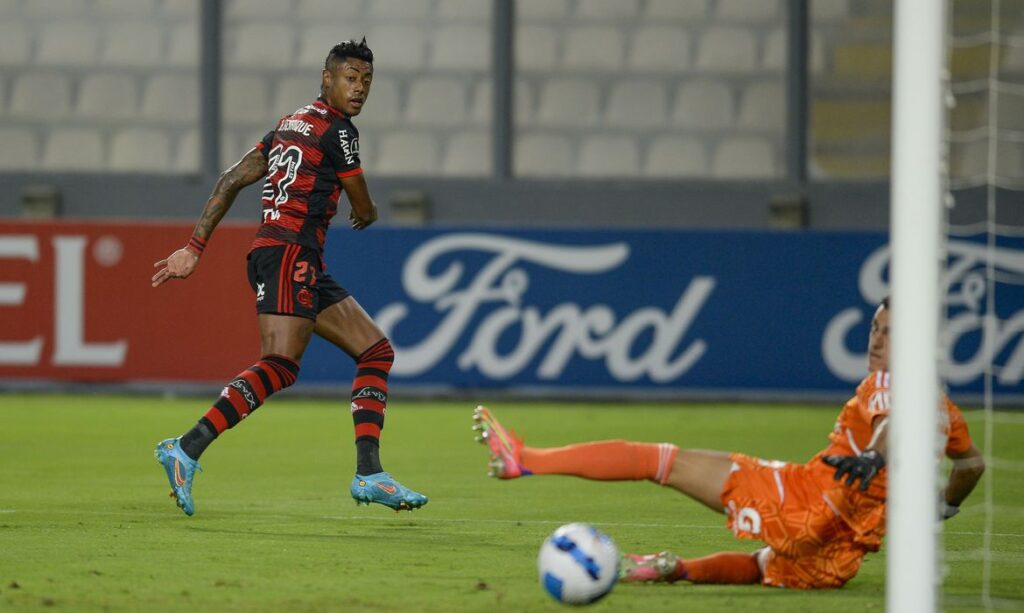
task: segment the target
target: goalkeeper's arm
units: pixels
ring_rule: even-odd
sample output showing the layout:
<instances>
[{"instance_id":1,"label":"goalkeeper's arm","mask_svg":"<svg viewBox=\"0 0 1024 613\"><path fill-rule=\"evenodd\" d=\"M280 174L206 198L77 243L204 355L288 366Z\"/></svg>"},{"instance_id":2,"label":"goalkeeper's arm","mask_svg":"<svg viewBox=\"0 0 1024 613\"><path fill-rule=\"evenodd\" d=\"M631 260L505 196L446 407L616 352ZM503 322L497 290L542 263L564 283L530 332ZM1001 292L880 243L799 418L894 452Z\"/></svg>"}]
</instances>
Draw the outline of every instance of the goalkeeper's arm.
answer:
<instances>
[{"instance_id":1,"label":"goalkeeper's arm","mask_svg":"<svg viewBox=\"0 0 1024 613\"><path fill-rule=\"evenodd\" d=\"M961 454L949 455L953 462L953 466L941 501L943 518L947 519L959 513L959 506L972 492L985 470L985 465L981 452L972 444L967 451Z\"/></svg>"}]
</instances>

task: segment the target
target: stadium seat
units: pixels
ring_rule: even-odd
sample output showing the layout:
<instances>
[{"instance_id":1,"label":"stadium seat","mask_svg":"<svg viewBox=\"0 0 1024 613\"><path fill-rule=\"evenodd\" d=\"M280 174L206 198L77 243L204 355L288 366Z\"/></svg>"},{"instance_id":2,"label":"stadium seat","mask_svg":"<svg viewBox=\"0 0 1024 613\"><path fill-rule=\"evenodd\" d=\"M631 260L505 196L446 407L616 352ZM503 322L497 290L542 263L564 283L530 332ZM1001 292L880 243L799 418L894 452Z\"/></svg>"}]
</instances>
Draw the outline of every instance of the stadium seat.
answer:
<instances>
[{"instance_id":1,"label":"stadium seat","mask_svg":"<svg viewBox=\"0 0 1024 613\"><path fill-rule=\"evenodd\" d=\"M627 57L626 67L637 70L667 72L681 72L689 68L691 61L691 40L686 31L677 27L656 25L637 28L632 36L632 40Z\"/></svg>"},{"instance_id":2,"label":"stadium seat","mask_svg":"<svg viewBox=\"0 0 1024 613\"><path fill-rule=\"evenodd\" d=\"M839 22L847 18L849 11L849 5L848 0L816 0L810 4L810 16L812 21L818 24Z\"/></svg>"},{"instance_id":3,"label":"stadium seat","mask_svg":"<svg viewBox=\"0 0 1024 613\"><path fill-rule=\"evenodd\" d=\"M449 139L442 166L442 174L449 176L485 176L491 174L492 164L491 138L486 131L476 131L456 134Z\"/></svg>"},{"instance_id":4,"label":"stadium seat","mask_svg":"<svg viewBox=\"0 0 1024 613\"><path fill-rule=\"evenodd\" d=\"M514 158L513 162L515 175L525 177L565 177L573 174L573 151L569 140L562 136L543 133L518 133L513 153Z\"/></svg>"},{"instance_id":5,"label":"stadium seat","mask_svg":"<svg viewBox=\"0 0 1024 613\"><path fill-rule=\"evenodd\" d=\"M19 66L27 64L29 60L31 51L31 37L29 31L22 24L11 21L0 22L0 65Z\"/></svg>"},{"instance_id":6,"label":"stadium seat","mask_svg":"<svg viewBox=\"0 0 1024 613\"><path fill-rule=\"evenodd\" d=\"M581 144L579 156L578 175L586 177L635 177L639 168L639 149L635 139L627 135L600 135L586 137Z\"/></svg>"},{"instance_id":7,"label":"stadium seat","mask_svg":"<svg viewBox=\"0 0 1024 613\"><path fill-rule=\"evenodd\" d=\"M278 18L289 16L292 12L293 6L291 0L228 0L224 12L229 23L236 20L259 20L274 21Z\"/></svg>"},{"instance_id":8,"label":"stadium seat","mask_svg":"<svg viewBox=\"0 0 1024 613\"><path fill-rule=\"evenodd\" d=\"M549 26L528 25L515 28L515 42L514 49L516 70L549 72L554 70L558 64L560 35L558 30Z\"/></svg>"},{"instance_id":9,"label":"stadium seat","mask_svg":"<svg viewBox=\"0 0 1024 613\"><path fill-rule=\"evenodd\" d=\"M742 96L738 118L738 123L740 127L758 130L769 130L781 133L785 130L786 112L786 102L784 84L780 81L770 82L753 83L747 86Z\"/></svg>"},{"instance_id":10,"label":"stadium seat","mask_svg":"<svg viewBox=\"0 0 1024 613\"><path fill-rule=\"evenodd\" d=\"M165 61L168 66L181 67L197 67L199 62L199 24L194 22L176 24L170 31L168 51Z\"/></svg>"},{"instance_id":11,"label":"stadium seat","mask_svg":"<svg viewBox=\"0 0 1024 613\"><path fill-rule=\"evenodd\" d=\"M48 170L93 171L103 170L105 162L102 139L98 131L84 128L62 128L54 128L48 135L45 143L41 163L42 168Z\"/></svg>"},{"instance_id":12,"label":"stadium seat","mask_svg":"<svg viewBox=\"0 0 1024 613\"><path fill-rule=\"evenodd\" d=\"M226 29L229 51L226 55L226 66L265 69L285 68L292 65L293 60L295 31L290 25L284 24L261 22L253 22Z\"/></svg>"},{"instance_id":13,"label":"stadium seat","mask_svg":"<svg viewBox=\"0 0 1024 613\"><path fill-rule=\"evenodd\" d=\"M757 42L753 31L747 29L728 27L712 27L703 31L700 37L695 65L700 70L716 73L744 73L753 72L756 66L757 54Z\"/></svg>"},{"instance_id":14,"label":"stadium seat","mask_svg":"<svg viewBox=\"0 0 1024 613\"><path fill-rule=\"evenodd\" d=\"M51 118L64 118L71 112L71 82L64 74L55 73L31 72L19 75L11 86L11 98L9 106L9 114L22 117L39 115L40 109L46 109L46 117Z\"/></svg>"},{"instance_id":15,"label":"stadium seat","mask_svg":"<svg viewBox=\"0 0 1024 613\"><path fill-rule=\"evenodd\" d=\"M611 89L605 113L605 125L625 128L629 127L648 128L659 127L667 123L667 104L665 87L661 82L632 80L616 82Z\"/></svg>"},{"instance_id":16,"label":"stadium seat","mask_svg":"<svg viewBox=\"0 0 1024 613\"><path fill-rule=\"evenodd\" d=\"M672 116L673 122L680 126L691 128L724 128L733 125L735 112L735 105L732 92L726 84L720 81L694 80L682 84L677 88Z\"/></svg>"},{"instance_id":17,"label":"stadium seat","mask_svg":"<svg viewBox=\"0 0 1024 613\"><path fill-rule=\"evenodd\" d=\"M401 98L397 80L385 77L375 77L370 90L370 95L364 109L354 120L358 128L365 125L392 126L400 120L401 114Z\"/></svg>"},{"instance_id":18,"label":"stadium seat","mask_svg":"<svg viewBox=\"0 0 1024 613\"><path fill-rule=\"evenodd\" d=\"M0 140L4 145L0 150L0 170L9 171L20 171L37 170L37 162L39 154L39 144L35 133L30 129L19 127L0 127Z\"/></svg>"},{"instance_id":19,"label":"stadium seat","mask_svg":"<svg viewBox=\"0 0 1024 613\"><path fill-rule=\"evenodd\" d=\"M143 171L148 172L167 173L173 171L170 139L166 131L149 128L123 129L116 133L111 140L111 145L109 165L110 170L120 172Z\"/></svg>"},{"instance_id":20,"label":"stadium seat","mask_svg":"<svg viewBox=\"0 0 1024 613\"><path fill-rule=\"evenodd\" d=\"M162 0L160 8L162 14L169 17L182 18L193 18L198 16L199 12L199 0Z\"/></svg>"},{"instance_id":21,"label":"stadium seat","mask_svg":"<svg viewBox=\"0 0 1024 613\"><path fill-rule=\"evenodd\" d=\"M950 147L951 169L951 177L957 179L966 179L977 178L986 176L988 167L988 139L983 139L970 142L960 143L951 143Z\"/></svg>"},{"instance_id":22,"label":"stadium seat","mask_svg":"<svg viewBox=\"0 0 1024 613\"><path fill-rule=\"evenodd\" d=\"M95 0L94 9L96 12L106 16L121 17L128 16L137 17L154 15L157 10L157 0Z\"/></svg>"},{"instance_id":23,"label":"stadium seat","mask_svg":"<svg viewBox=\"0 0 1024 613\"><path fill-rule=\"evenodd\" d=\"M376 20L387 21L407 20L412 21L425 19L431 14L431 0L372 0L369 4L370 16Z\"/></svg>"},{"instance_id":24,"label":"stadium seat","mask_svg":"<svg viewBox=\"0 0 1024 613\"><path fill-rule=\"evenodd\" d=\"M425 29L419 26L407 25L391 25L377 27L371 30L368 40L375 55L375 68L380 71L413 70L421 68L424 63Z\"/></svg>"},{"instance_id":25,"label":"stadium seat","mask_svg":"<svg viewBox=\"0 0 1024 613\"><path fill-rule=\"evenodd\" d=\"M490 124L493 114L493 102L492 98L493 84L489 78L478 82L473 91L470 109L470 116L474 123L484 125ZM514 83L514 122L519 125L526 125L531 121L534 114L533 103L533 87L527 82L520 79Z\"/></svg>"},{"instance_id":26,"label":"stadium seat","mask_svg":"<svg viewBox=\"0 0 1024 613\"><path fill-rule=\"evenodd\" d=\"M748 0L716 0L716 18L721 21L751 23L769 23L778 22L782 14L780 8L778 0L758 0L752 3Z\"/></svg>"},{"instance_id":27,"label":"stadium seat","mask_svg":"<svg viewBox=\"0 0 1024 613\"><path fill-rule=\"evenodd\" d=\"M273 98L270 102L269 115L271 123L278 120L314 100L319 93L319 78L314 74L309 76L294 75L273 81ZM268 129L271 124L267 124Z\"/></svg>"},{"instance_id":28,"label":"stadium seat","mask_svg":"<svg viewBox=\"0 0 1024 613\"><path fill-rule=\"evenodd\" d=\"M783 72L786 68L788 51L787 46L788 35L785 28L777 28L766 34L761 60L761 69ZM814 73L820 73L824 70L825 46L820 32L812 31L809 42L810 46L809 69Z\"/></svg>"},{"instance_id":29,"label":"stadium seat","mask_svg":"<svg viewBox=\"0 0 1024 613\"><path fill-rule=\"evenodd\" d=\"M599 121L599 96L597 87L593 82L577 79L552 79L541 89L536 120L540 125L560 127L565 126L593 126Z\"/></svg>"},{"instance_id":30,"label":"stadium seat","mask_svg":"<svg viewBox=\"0 0 1024 613\"><path fill-rule=\"evenodd\" d=\"M490 28L483 26L467 25L441 26L431 37L433 44L431 66L438 69L485 71L491 66L491 41Z\"/></svg>"},{"instance_id":31,"label":"stadium seat","mask_svg":"<svg viewBox=\"0 0 1024 613\"><path fill-rule=\"evenodd\" d=\"M335 23L334 28L341 36L340 40L352 37L361 32L361 28L354 27L361 22L364 5L363 0L298 0L295 13L303 20L320 22L327 21L334 16L344 16L344 23ZM355 31L347 33L350 29Z\"/></svg>"},{"instance_id":32,"label":"stadium seat","mask_svg":"<svg viewBox=\"0 0 1024 613\"><path fill-rule=\"evenodd\" d=\"M99 45L99 33L95 24L88 22L54 22L44 24L40 30L36 55L36 62L40 64L70 66L83 66L95 64L98 57Z\"/></svg>"},{"instance_id":33,"label":"stadium seat","mask_svg":"<svg viewBox=\"0 0 1024 613\"><path fill-rule=\"evenodd\" d=\"M0 16L12 16L18 14L22 7L23 0L6 0L0 3Z\"/></svg>"},{"instance_id":34,"label":"stadium seat","mask_svg":"<svg viewBox=\"0 0 1024 613\"><path fill-rule=\"evenodd\" d=\"M299 41L299 47L295 65L305 68L322 69L327 55L333 46L345 40L362 34L362 30L356 29L352 31L346 28L335 25L319 25L315 24L303 29Z\"/></svg>"},{"instance_id":35,"label":"stadium seat","mask_svg":"<svg viewBox=\"0 0 1024 613\"><path fill-rule=\"evenodd\" d=\"M158 121L195 122L198 118L198 76L158 75L150 78L144 89L141 110L144 117Z\"/></svg>"},{"instance_id":36,"label":"stadium seat","mask_svg":"<svg viewBox=\"0 0 1024 613\"><path fill-rule=\"evenodd\" d=\"M958 143L952 147L952 173L954 177L964 179L986 177L988 169L988 139L982 139L966 143ZM1020 143L1008 142L998 142L996 156L996 175L1002 180L1008 179L1018 181L1024 178L1024 152Z\"/></svg>"},{"instance_id":37,"label":"stadium seat","mask_svg":"<svg viewBox=\"0 0 1024 613\"><path fill-rule=\"evenodd\" d=\"M708 173L708 162L703 143L699 139L672 136L658 137L650 144L642 171L643 176L652 178L697 177L705 177Z\"/></svg>"},{"instance_id":38,"label":"stadium seat","mask_svg":"<svg viewBox=\"0 0 1024 613\"><path fill-rule=\"evenodd\" d=\"M195 173L199 171L200 161L200 146L198 134L198 130L192 129L185 132L180 138L175 152L173 166L174 170L179 173ZM223 141L221 147L223 150Z\"/></svg>"},{"instance_id":39,"label":"stadium seat","mask_svg":"<svg viewBox=\"0 0 1024 613\"><path fill-rule=\"evenodd\" d=\"M411 123L426 125L452 125L461 123L467 118L466 83L461 79L449 77L422 77L412 82L406 100L406 119Z\"/></svg>"},{"instance_id":40,"label":"stadium seat","mask_svg":"<svg viewBox=\"0 0 1024 613\"><path fill-rule=\"evenodd\" d=\"M569 12L569 0L515 0L516 4L515 8L517 20L547 22L556 21L566 17Z\"/></svg>"},{"instance_id":41,"label":"stadium seat","mask_svg":"<svg viewBox=\"0 0 1024 613\"><path fill-rule=\"evenodd\" d=\"M575 19L615 22L632 19L637 15L640 4L639 0L585 0L576 4Z\"/></svg>"},{"instance_id":42,"label":"stadium seat","mask_svg":"<svg viewBox=\"0 0 1024 613\"><path fill-rule=\"evenodd\" d=\"M777 167L775 153L772 146L767 140L753 137L727 137L720 142L716 148L712 163L712 175L717 178L738 179L770 178L777 175Z\"/></svg>"},{"instance_id":43,"label":"stadium seat","mask_svg":"<svg viewBox=\"0 0 1024 613\"><path fill-rule=\"evenodd\" d=\"M374 170L383 175L434 175L439 169L440 156L438 144L434 136L428 133L420 132L396 132L387 134L380 139L380 146Z\"/></svg>"},{"instance_id":44,"label":"stadium seat","mask_svg":"<svg viewBox=\"0 0 1024 613\"><path fill-rule=\"evenodd\" d=\"M163 40L165 29L155 23L147 22L116 22L110 24L101 49L100 63L104 66L144 67L161 65L164 60Z\"/></svg>"},{"instance_id":45,"label":"stadium seat","mask_svg":"<svg viewBox=\"0 0 1024 613\"><path fill-rule=\"evenodd\" d=\"M198 130L190 128L179 140L174 156L172 166L175 172L186 173L192 173L199 172L200 168L201 147ZM219 169L226 169L238 161L258 140L246 138L244 145L240 145L240 140L232 134L227 132L222 132L220 136L220 152Z\"/></svg>"},{"instance_id":46,"label":"stadium seat","mask_svg":"<svg viewBox=\"0 0 1024 613\"><path fill-rule=\"evenodd\" d=\"M268 115L271 123L285 115L291 113L301 107L314 101L319 94L320 79L318 73L303 75L293 75L274 81L273 85L274 99ZM371 101L373 94L373 89L371 89Z\"/></svg>"},{"instance_id":47,"label":"stadium seat","mask_svg":"<svg viewBox=\"0 0 1024 613\"><path fill-rule=\"evenodd\" d=\"M246 75L228 74L223 77L221 91L222 119L230 126L245 124L256 124L269 126L278 117L268 108L269 100L268 85L264 77L257 75Z\"/></svg>"},{"instance_id":48,"label":"stadium seat","mask_svg":"<svg viewBox=\"0 0 1024 613\"><path fill-rule=\"evenodd\" d=\"M138 87L133 76L122 74L89 73L82 80L79 91L75 114L81 118L127 119L136 116L138 107Z\"/></svg>"},{"instance_id":49,"label":"stadium seat","mask_svg":"<svg viewBox=\"0 0 1024 613\"><path fill-rule=\"evenodd\" d=\"M614 69L622 66L624 55L624 44L622 32L619 28L598 26L570 28L565 36L565 45L562 64L565 68L573 70L604 69Z\"/></svg>"},{"instance_id":50,"label":"stadium seat","mask_svg":"<svg viewBox=\"0 0 1024 613\"><path fill-rule=\"evenodd\" d=\"M704 20L708 12L708 0L648 0L647 7L642 17L646 20L660 23L667 21L694 22Z\"/></svg>"},{"instance_id":51,"label":"stadium seat","mask_svg":"<svg viewBox=\"0 0 1024 613\"><path fill-rule=\"evenodd\" d=\"M492 3L478 0L439 0L435 14L444 22L465 21L479 22L486 24L490 22L492 11Z\"/></svg>"},{"instance_id":52,"label":"stadium seat","mask_svg":"<svg viewBox=\"0 0 1024 613\"><path fill-rule=\"evenodd\" d=\"M23 3L23 10L26 15L45 17L50 17L59 16L63 18L74 17L79 17L87 14L91 3L89 0L30 0Z\"/></svg>"}]
</instances>

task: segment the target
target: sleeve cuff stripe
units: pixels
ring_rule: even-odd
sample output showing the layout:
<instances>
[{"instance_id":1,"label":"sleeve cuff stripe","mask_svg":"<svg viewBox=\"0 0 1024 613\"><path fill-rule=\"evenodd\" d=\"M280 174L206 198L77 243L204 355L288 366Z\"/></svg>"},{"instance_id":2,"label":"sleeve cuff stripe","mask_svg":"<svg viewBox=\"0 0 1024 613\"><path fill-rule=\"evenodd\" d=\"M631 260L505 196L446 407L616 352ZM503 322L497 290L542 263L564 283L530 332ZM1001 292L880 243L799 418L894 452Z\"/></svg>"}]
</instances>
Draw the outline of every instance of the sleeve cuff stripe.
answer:
<instances>
[{"instance_id":1,"label":"sleeve cuff stripe","mask_svg":"<svg viewBox=\"0 0 1024 613\"><path fill-rule=\"evenodd\" d=\"M337 173L337 176L339 179L357 175L362 174L363 171L361 167L359 167L343 172Z\"/></svg>"}]
</instances>

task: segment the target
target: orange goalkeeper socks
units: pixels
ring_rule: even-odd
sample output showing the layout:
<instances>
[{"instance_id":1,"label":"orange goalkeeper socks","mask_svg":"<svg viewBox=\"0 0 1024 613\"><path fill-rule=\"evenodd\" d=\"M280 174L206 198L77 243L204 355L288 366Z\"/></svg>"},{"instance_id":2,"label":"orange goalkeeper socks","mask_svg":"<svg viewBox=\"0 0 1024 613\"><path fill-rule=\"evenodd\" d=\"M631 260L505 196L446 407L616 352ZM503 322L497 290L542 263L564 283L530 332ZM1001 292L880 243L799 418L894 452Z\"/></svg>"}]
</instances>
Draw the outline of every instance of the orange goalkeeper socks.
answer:
<instances>
[{"instance_id":1,"label":"orange goalkeeper socks","mask_svg":"<svg viewBox=\"0 0 1024 613\"><path fill-rule=\"evenodd\" d=\"M612 440L571 445L557 448L535 448L525 447L521 449L520 461L523 467L535 474L556 474L571 475L594 480L651 480L663 485L667 480L679 447L666 443L637 443L620 440Z\"/></svg>"},{"instance_id":2,"label":"orange goalkeeper socks","mask_svg":"<svg viewBox=\"0 0 1024 613\"><path fill-rule=\"evenodd\" d=\"M758 583L761 578L761 573L757 563L755 554L736 552L723 552L701 558L690 560L678 560L672 580L685 580L693 583L710 584L747 584Z\"/></svg>"}]
</instances>

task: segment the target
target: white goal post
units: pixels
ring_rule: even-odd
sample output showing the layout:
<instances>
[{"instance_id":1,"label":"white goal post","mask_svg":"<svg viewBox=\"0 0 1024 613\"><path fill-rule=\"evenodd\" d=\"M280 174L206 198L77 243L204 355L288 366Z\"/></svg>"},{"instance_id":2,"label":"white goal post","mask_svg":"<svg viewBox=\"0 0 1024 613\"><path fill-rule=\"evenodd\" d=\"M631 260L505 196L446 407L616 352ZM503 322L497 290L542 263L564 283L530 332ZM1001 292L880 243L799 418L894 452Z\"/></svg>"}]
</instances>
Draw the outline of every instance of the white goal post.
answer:
<instances>
[{"instance_id":1,"label":"white goal post","mask_svg":"<svg viewBox=\"0 0 1024 613\"><path fill-rule=\"evenodd\" d=\"M896 0L894 18L894 44L890 246L891 250L891 414L888 433L887 610L893 613L937 611L938 584L936 498L938 489L936 444L938 423L939 383L940 261L942 251L945 149L943 136L946 62L946 2L933 0Z\"/></svg>"}]
</instances>

